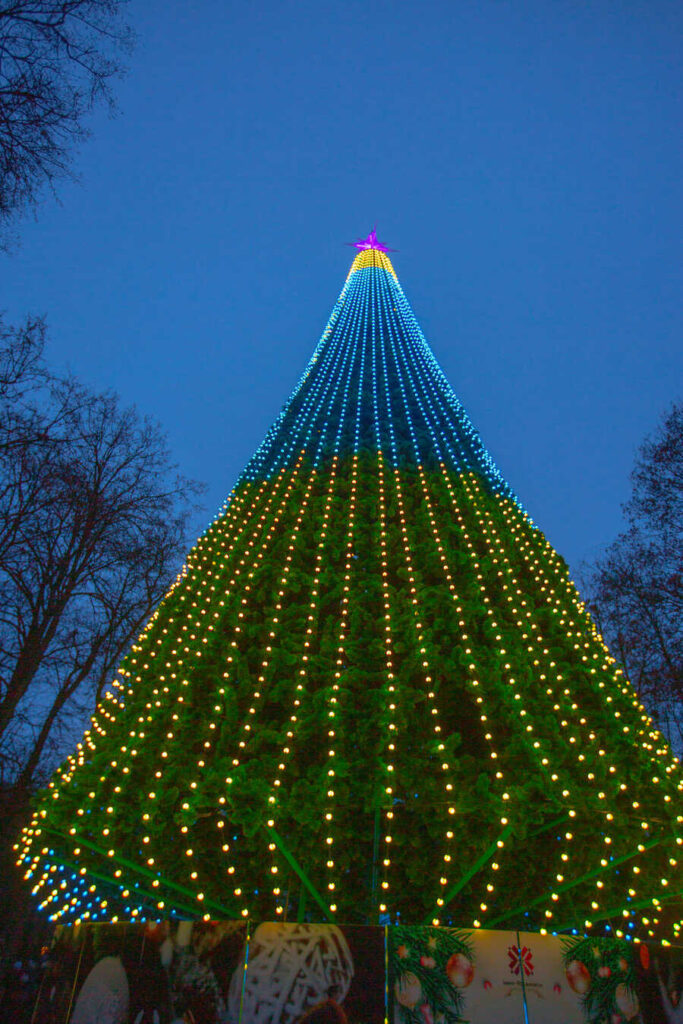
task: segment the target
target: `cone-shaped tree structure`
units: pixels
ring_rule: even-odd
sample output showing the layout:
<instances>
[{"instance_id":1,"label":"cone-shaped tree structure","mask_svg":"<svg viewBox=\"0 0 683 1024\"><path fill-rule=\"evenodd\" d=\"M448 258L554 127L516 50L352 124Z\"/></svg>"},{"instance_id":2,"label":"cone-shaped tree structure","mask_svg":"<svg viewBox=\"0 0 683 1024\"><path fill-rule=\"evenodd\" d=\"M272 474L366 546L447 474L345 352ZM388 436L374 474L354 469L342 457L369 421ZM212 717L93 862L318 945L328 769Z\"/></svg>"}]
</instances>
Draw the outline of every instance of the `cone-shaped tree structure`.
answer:
<instances>
[{"instance_id":1,"label":"cone-shaped tree structure","mask_svg":"<svg viewBox=\"0 0 683 1024\"><path fill-rule=\"evenodd\" d=\"M269 918L301 914L350 922L433 922L562 930L617 918L625 929L651 928L682 885L676 862L680 820L679 768L608 652L555 551L525 513L497 470L428 347L387 256L375 242L357 256L317 348L295 389L218 516L192 550L181 575L137 641L79 747L50 782L18 847L43 906L61 919L204 914Z\"/></svg>"}]
</instances>

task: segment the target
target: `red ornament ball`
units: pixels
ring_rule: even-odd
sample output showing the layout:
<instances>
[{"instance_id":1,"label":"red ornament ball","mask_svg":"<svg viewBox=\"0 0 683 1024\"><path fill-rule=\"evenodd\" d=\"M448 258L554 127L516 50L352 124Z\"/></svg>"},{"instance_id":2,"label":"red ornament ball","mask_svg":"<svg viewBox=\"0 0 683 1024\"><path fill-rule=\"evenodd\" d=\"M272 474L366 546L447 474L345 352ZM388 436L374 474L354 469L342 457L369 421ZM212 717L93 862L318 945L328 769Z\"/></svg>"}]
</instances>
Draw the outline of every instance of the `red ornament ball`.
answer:
<instances>
[{"instance_id":1,"label":"red ornament ball","mask_svg":"<svg viewBox=\"0 0 683 1024\"><path fill-rule=\"evenodd\" d=\"M455 987L460 988L466 988L471 982L474 975L474 968L470 960L462 954L458 953L451 956L447 962L445 970L450 983Z\"/></svg>"},{"instance_id":2,"label":"red ornament ball","mask_svg":"<svg viewBox=\"0 0 683 1024\"><path fill-rule=\"evenodd\" d=\"M590 973L582 962L573 959L567 966L565 973L569 984L573 991L580 995L584 995L590 990L592 983Z\"/></svg>"},{"instance_id":3,"label":"red ornament ball","mask_svg":"<svg viewBox=\"0 0 683 1024\"><path fill-rule=\"evenodd\" d=\"M648 946L645 944L640 944L640 961L642 966L644 970L648 969L650 965L650 956Z\"/></svg>"}]
</instances>

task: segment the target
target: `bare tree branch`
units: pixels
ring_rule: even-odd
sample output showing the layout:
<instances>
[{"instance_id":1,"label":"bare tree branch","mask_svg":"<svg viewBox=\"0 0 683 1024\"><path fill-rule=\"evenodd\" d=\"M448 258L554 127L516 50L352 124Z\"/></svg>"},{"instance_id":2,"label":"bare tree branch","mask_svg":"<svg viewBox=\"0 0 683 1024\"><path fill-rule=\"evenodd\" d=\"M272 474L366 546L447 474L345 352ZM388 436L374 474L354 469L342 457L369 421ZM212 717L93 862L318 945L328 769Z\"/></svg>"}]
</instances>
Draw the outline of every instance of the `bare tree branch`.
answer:
<instances>
[{"instance_id":1,"label":"bare tree branch","mask_svg":"<svg viewBox=\"0 0 683 1024\"><path fill-rule=\"evenodd\" d=\"M0 4L0 227L6 227L18 212L35 206L44 186L54 190L58 179L70 176L73 148L87 136L86 115L100 99L113 108L112 81L123 74L122 55L131 46L132 34L121 18L125 0L15 0Z\"/></svg>"},{"instance_id":2,"label":"bare tree branch","mask_svg":"<svg viewBox=\"0 0 683 1024\"><path fill-rule=\"evenodd\" d=\"M633 493L624 508L628 528L586 573L586 589L604 635L621 661L653 718L677 750L681 751L683 736L683 402L674 405L651 437L646 438L639 450L632 475Z\"/></svg>"},{"instance_id":3,"label":"bare tree branch","mask_svg":"<svg viewBox=\"0 0 683 1024\"><path fill-rule=\"evenodd\" d=\"M188 519L198 490L197 485L178 474L170 460L165 437L158 426L131 409L121 409L114 394L94 394L71 378L58 378L49 372L42 359L44 324L30 320L22 330L0 329L0 733L3 743L3 779L26 789L47 760L53 759L60 735L66 730L73 740L83 721L80 715L91 710L124 653L166 591L186 548Z\"/></svg>"}]
</instances>

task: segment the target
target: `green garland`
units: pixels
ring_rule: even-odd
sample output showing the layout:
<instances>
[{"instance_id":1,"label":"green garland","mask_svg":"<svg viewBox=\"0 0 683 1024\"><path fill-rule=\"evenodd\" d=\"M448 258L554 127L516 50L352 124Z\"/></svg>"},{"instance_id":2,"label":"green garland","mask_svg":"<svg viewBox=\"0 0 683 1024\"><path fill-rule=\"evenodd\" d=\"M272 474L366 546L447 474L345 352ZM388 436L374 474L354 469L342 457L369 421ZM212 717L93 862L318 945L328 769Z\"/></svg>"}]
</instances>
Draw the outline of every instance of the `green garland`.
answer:
<instances>
[{"instance_id":1,"label":"green garland","mask_svg":"<svg viewBox=\"0 0 683 1024\"><path fill-rule=\"evenodd\" d=\"M441 892L446 826L454 832L450 885L497 839L505 816L513 832L497 856L498 872L474 878L449 907L446 921L470 921L479 916L485 881L495 880L491 915L551 896L557 874L570 881L656 837L662 842L639 861L638 892L657 894L674 847L676 786L649 745L633 745L645 728L631 690L614 682L614 670L567 576L565 565L513 503L491 492L482 479L429 468L425 477L458 603L449 593L418 471L402 470L400 484L420 625L419 640L398 513L399 494L391 471L386 469L388 591L392 609L396 742L391 799L386 796L388 708L379 538L377 458L366 454L359 459L357 517L350 579L344 580L350 488L349 465L339 467L326 531L324 569L313 579L311 553L320 539L329 478L319 470L290 551L289 539L310 485L307 471L268 484L246 519L217 519L190 554L187 569L123 664L125 687L98 713L79 768L68 767L39 801L55 847L47 861L73 860L79 835L115 852L112 861L83 846L77 857L87 870L108 874L121 857L144 867L150 853L168 909L174 900L163 879L174 880L239 913L220 840L227 836L236 886L249 895L250 913L272 919L275 907L266 876L272 866L283 880L283 900L300 884L276 849L269 852L264 823L270 817L320 890L325 884L322 824L328 785L327 718L332 695L338 700L335 752L335 857L341 920L377 920L369 880L374 862L376 809L393 811L390 905L402 920L425 920ZM590 918L596 883L583 881L560 899L557 911ZM333 692L339 610L348 586L349 612L338 691ZM625 875L607 871L599 894L601 907L625 902ZM571 808L571 863L561 861L564 829L542 830ZM545 904L507 921L505 926L543 927ZM425 682L426 657L442 729L435 736ZM298 673L307 649L307 676L294 723L290 720ZM272 781L287 747L286 784L275 792ZM260 486L251 482L232 501L248 507ZM596 736L585 750L567 740L573 731ZM311 634L305 617L314 585L318 594ZM445 791L440 765L447 762L454 784L452 798ZM482 694L491 712L484 726L476 694ZM195 851L191 865L184 857L182 835ZM263 541L268 555L248 569ZM251 725L245 747L237 745L246 723ZM262 659L266 648L270 657L262 683ZM272 642L269 634L274 615L279 619ZM107 890L112 905L127 903ZM231 576L241 581L226 594ZM458 813L448 819L450 798ZM467 647L456 638L467 630Z\"/></svg>"}]
</instances>

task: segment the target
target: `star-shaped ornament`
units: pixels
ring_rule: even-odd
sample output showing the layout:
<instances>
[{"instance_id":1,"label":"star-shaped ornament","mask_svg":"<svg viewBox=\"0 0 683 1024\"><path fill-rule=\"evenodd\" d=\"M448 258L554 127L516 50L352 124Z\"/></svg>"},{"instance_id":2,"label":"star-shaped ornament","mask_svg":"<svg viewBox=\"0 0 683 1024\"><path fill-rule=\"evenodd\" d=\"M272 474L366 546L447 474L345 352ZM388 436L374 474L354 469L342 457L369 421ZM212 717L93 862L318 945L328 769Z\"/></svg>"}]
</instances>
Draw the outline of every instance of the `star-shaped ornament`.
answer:
<instances>
[{"instance_id":1,"label":"star-shaped ornament","mask_svg":"<svg viewBox=\"0 0 683 1024\"><path fill-rule=\"evenodd\" d=\"M376 226L374 227L366 238L359 238L355 243L346 243L361 251L373 249L384 253L396 251L385 246L377 240Z\"/></svg>"}]
</instances>

